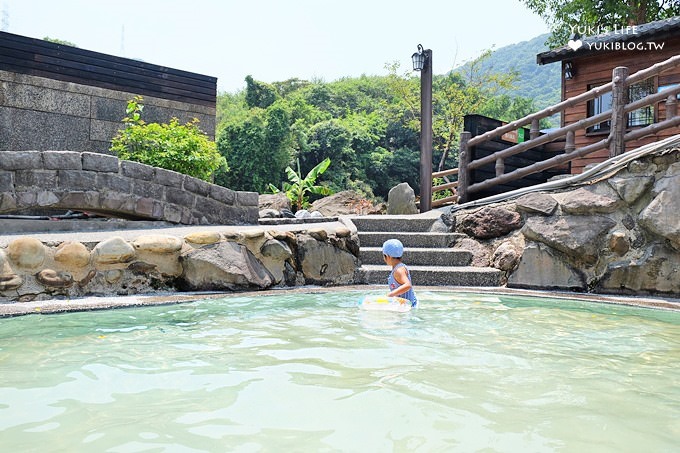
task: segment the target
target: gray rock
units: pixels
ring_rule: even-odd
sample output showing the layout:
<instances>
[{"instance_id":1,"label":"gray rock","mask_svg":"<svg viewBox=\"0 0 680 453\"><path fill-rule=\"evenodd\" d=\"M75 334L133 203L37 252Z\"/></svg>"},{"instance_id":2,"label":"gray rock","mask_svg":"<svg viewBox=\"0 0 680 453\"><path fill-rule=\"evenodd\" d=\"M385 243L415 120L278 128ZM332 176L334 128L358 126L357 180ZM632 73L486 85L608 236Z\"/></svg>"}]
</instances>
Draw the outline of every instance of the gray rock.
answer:
<instances>
[{"instance_id":1,"label":"gray rock","mask_svg":"<svg viewBox=\"0 0 680 453\"><path fill-rule=\"evenodd\" d=\"M657 244L648 249L642 258L628 261L623 261L610 264L604 276L596 289L611 292L636 292L643 291L651 293L680 293L680 253L669 250L661 245Z\"/></svg>"},{"instance_id":2,"label":"gray rock","mask_svg":"<svg viewBox=\"0 0 680 453\"><path fill-rule=\"evenodd\" d=\"M605 235L617 223L607 217L601 216L559 216L555 217L533 217L527 220L522 232L529 239L543 243L587 264L593 264L597 262L599 251L602 246L602 240Z\"/></svg>"},{"instance_id":3,"label":"gray rock","mask_svg":"<svg viewBox=\"0 0 680 453\"><path fill-rule=\"evenodd\" d=\"M608 180L609 184L627 204L631 205L635 203L642 195L648 191L654 181L654 177L650 176L639 176L635 177L614 177Z\"/></svg>"},{"instance_id":4,"label":"gray rock","mask_svg":"<svg viewBox=\"0 0 680 453\"><path fill-rule=\"evenodd\" d=\"M274 194L260 194L258 198L259 210L269 209L273 209L279 211L283 209L291 210L291 204L288 198L285 193L281 192Z\"/></svg>"},{"instance_id":5,"label":"gray rock","mask_svg":"<svg viewBox=\"0 0 680 453\"><path fill-rule=\"evenodd\" d=\"M282 217L281 213L277 210L276 209L264 208L266 209L261 209L259 212L259 218L278 218Z\"/></svg>"},{"instance_id":6,"label":"gray rock","mask_svg":"<svg viewBox=\"0 0 680 453\"><path fill-rule=\"evenodd\" d=\"M640 214L639 221L640 225L648 231L671 241L677 249L680 245L680 220L678 220L678 213L680 213L680 175L661 178L654 186L655 197Z\"/></svg>"},{"instance_id":7,"label":"gray rock","mask_svg":"<svg viewBox=\"0 0 680 453\"><path fill-rule=\"evenodd\" d=\"M515 246L510 241L505 241L498 246L492 255L490 261L491 266L504 271L509 271L516 268L521 257L521 255Z\"/></svg>"},{"instance_id":8,"label":"gray rock","mask_svg":"<svg viewBox=\"0 0 680 453\"><path fill-rule=\"evenodd\" d=\"M374 204L354 191L348 190L330 195L315 201L311 205L310 210L313 212L319 211L322 215L329 217L335 217L341 215L361 215L378 214L382 211L380 206L374 206Z\"/></svg>"},{"instance_id":9,"label":"gray rock","mask_svg":"<svg viewBox=\"0 0 680 453\"><path fill-rule=\"evenodd\" d=\"M296 210L295 217L299 219L303 219L310 218L311 216L310 212L307 210L305 209L301 209L297 211Z\"/></svg>"},{"instance_id":10,"label":"gray rock","mask_svg":"<svg viewBox=\"0 0 680 453\"><path fill-rule=\"evenodd\" d=\"M517 199L515 203L517 210L524 212L549 216L554 213L558 205L558 203L551 195L543 193L529 193Z\"/></svg>"},{"instance_id":11,"label":"gray rock","mask_svg":"<svg viewBox=\"0 0 680 453\"><path fill-rule=\"evenodd\" d=\"M561 206L563 211L570 214L583 215L597 213L613 213L621 204L621 200L612 198L604 195L599 195L583 188L579 188L566 194L562 201Z\"/></svg>"},{"instance_id":12,"label":"gray rock","mask_svg":"<svg viewBox=\"0 0 680 453\"><path fill-rule=\"evenodd\" d=\"M264 288L270 287L274 282L273 277L257 258L244 246L232 241L224 241L188 251L180 256L184 271L180 278L183 287L193 290L229 290L251 288L251 287Z\"/></svg>"},{"instance_id":13,"label":"gray rock","mask_svg":"<svg viewBox=\"0 0 680 453\"><path fill-rule=\"evenodd\" d=\"M417 214L418 210L415 203L415 193L408 183L401 183L388 191L388 200L387 215L404 215Z\"/></svg>"},{"instance_id":14,"label":"gray rock","mask_svg":"<svg viewBox=\"0 0 680 453\"><path fill-rule=\"evenodd\" d=\"M525 248L516 271L512 273L508 279L508 287L547 289L586 290L586 285L582 275L558 257L547 247L541 244L529 243Z\"/></svg>"},{"instance_id":15,"label":"gray rock","mask_svg":"<svg viewBox=\"0 0 680 453\"><path fill-rule=\"evenodd\" d=\"M464 238L457 241L453 249L469 251L472 255L470 265L476 267L485 267L489 265L492 250L488 247L473 239L469 238Z\"/></svg>"},{"instance_id":16,"label":"gray rock","mask_svg":"<svg viewBox=\"0 0 680 453\"><path fill-rule=\"evenodd\" d=\"M355 270L358 265L358 258L351 253L347 252L335 247L330 243L317 240L310 235L301 233L298 237L298 255L303 273L307 284L344 284L351 283Z\"/></svg>"}]
</instances>

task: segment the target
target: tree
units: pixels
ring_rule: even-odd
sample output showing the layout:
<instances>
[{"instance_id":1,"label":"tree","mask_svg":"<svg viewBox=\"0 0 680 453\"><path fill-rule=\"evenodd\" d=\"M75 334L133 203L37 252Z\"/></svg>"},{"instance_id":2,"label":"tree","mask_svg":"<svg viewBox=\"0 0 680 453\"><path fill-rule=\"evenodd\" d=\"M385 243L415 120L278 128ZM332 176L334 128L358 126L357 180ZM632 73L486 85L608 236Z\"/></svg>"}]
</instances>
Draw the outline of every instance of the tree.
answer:
<instances>
[{"instance_id":1,"label":"tree","mask_svg":"<svg viewBox=\"0 0 680 453\"><path fill-rule=\"evenodd\" d=\"M269 183L280 180L284 170L291 160L291 147L290 114L287 104L283 100L279 100L266 109L256 108L250 109L245 116L236 118L222 126L217 139L217 147L219 151L230 163L230 170L226 172L218 172L215 177L215 183L237 190L255 191L262 194L267 188Z\"/></svg>"},{"instance_id":2,"label":"tree","mask_svg":"<svg viewBox=\"0 0 680 453\"><path fill-rule=\"evenodd\" d=\"M570 37L576 33L580 35L592 35L618 28L650 22L680 15L680 2L676 0L521 0L529 9L541 16L549 27L552 34L546 44L553 48L565 45Z\"/></svg>"},{"instance_id":3,"label":"tree","mask_svg":"<svg viewBox=\"0 0 680 453\"><path fill-rule=\"evenodd\" d=\"M247 85L246 90L245 100L248 107L253 108L253 107L266 108L272 105L280 96L279 96L275 87L269 84L259 81L253 79L249 74L245 79Z\"/></svg>"}]
</instances>

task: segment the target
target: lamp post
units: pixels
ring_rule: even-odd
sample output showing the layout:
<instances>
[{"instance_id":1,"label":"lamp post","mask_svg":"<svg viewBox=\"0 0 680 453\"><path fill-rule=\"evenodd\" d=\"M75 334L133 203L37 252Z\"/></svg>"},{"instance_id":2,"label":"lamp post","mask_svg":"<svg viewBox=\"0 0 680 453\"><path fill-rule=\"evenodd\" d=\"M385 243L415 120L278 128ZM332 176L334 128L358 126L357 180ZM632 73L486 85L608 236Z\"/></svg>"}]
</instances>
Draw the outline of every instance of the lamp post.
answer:
<instances>
[{"instance_id":1,"label":"lamp post","mask_svg":"<svg viewBox=\"0 0 680 453\"><path fill-rule=\"evenodd\" d=\"M432 144L433 140L432 123L432 51L429 49L424 49L420 43L417 47L418 51L412 55L413 70L421 72L421 126L420 149L420 212L422 213L431 210L432 193Z\"/></svg>"}]
</instances>

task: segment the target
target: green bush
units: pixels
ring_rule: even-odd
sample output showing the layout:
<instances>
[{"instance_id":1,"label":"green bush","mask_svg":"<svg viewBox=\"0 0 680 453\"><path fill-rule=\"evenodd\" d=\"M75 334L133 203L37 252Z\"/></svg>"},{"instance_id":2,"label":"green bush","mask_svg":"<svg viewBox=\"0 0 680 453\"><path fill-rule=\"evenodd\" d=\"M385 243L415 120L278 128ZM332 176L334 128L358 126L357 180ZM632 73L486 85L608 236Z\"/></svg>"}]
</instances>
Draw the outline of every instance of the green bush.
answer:
<instances>
[{"instance_id":1,"label":"green bush","mask_svg":"<svg viewBox=\"0 0 680 453\"><path fill-rule=\"evenodd\" d=\"M151 123L147 124L140 118L144 106L140 103L143 97L137 96L128 102L126 112L127 116L122 120L125 126L113 139L110 149L121 159L129 160L186 174L207 181L211 181L213 173L217 170L227 168L227 161L217 150L216 144L198 127L199 120L195 119L181 126L177 118L172 118L169 123Z\"/></svg>"}]
</instances>

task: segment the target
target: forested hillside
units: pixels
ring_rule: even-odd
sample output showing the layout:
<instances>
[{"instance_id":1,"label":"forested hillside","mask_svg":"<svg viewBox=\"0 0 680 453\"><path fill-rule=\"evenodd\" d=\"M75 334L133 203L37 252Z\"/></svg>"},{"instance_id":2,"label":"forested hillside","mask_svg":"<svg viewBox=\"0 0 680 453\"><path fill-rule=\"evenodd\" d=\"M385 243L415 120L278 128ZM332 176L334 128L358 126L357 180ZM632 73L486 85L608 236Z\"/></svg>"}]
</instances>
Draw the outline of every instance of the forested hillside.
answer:
<instances>
[{"instance_id":1,"label":"forested hillside","mask_svg":"<svg viewBox=\"0 0 680 453\"><path fill-rule=\"evenodd\" d=\"M502 47L493 51L490 56L481 63L482 70L486 71L503 73L516 72L517 76L513 87L503 91L512 96L519 96L532 99L537 108L542 109L560 101L561 79L559 62L546 65L537 65L536 60L536 55L549 49L545 44L550 34L546 33L528 41ZM469 63L455 70L464 72L471 65Z\"/></svg>"},{"instance_id":2,"label":"forested hillside","mask_svg":"<svg viewBox=\"0 0 680 453\"><path fill-rule=\"evenodd\" d=\"M268 84L247 76L245 90L237 93L222 93L218 96L216 141L219 152L226 158L230 170L215 174L215 182L234 189L266 193L271 185L281 188L294 172L301 179L318 164L328 157L331 161L330 168L316 181L335 191L352 189L370 198L386 198L389 188L406 181L418 192L419 178L420 83L418 75L395 64L389 67L387 76L365 76L328 82L294 79ZM458 145L464 115L474 112L509 122L559 100L559 71L557 67L538 67L534 56L543 49L542 44L546 37L542 36L528 42L502 48L448 74L433 76L433 169L457 167Z\"/></svg>"}]
</instances>

